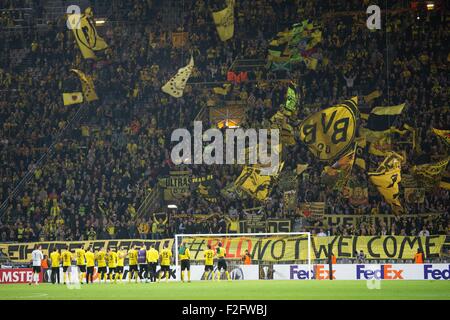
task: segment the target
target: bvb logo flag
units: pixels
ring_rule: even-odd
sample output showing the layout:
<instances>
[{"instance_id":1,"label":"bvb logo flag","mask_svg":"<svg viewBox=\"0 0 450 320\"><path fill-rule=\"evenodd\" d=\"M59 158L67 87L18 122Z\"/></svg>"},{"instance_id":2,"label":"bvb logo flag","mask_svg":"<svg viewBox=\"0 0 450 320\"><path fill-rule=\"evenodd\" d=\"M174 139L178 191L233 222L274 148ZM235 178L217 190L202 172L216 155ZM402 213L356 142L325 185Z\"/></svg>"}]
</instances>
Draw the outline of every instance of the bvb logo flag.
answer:
<instances>
[{"instance_id":1,"label":"bvb logo flag","mask_svg":"<svg viewBox=\"0 0 450 320\"><path fill-rule=\"evenodd\" d=\"M186 86L186 84L192 72L194 65L194 61L192 55L190 61L188 65L178 70L177 74L173 77L162 87L162 91L176 98L183 97L183 92Z\"/></svg>"},{"instance_id":2,"label":"bvb logo flag","mask_svg":"<svg viewBox=\"0 0 450 320\"><path fill-rule=\"evenodd\" d=\"M227 7L220 11L212 13L213 19L216 26L219 37L222 41L226 41L232 38L234 34L234 10L235 0L226 0Z\"/></svg>"},{"instance_id":3,"label":"bvb logo flag","mask_svg":"<svg viewBox=\"0 0 450 320\"><path fill-rule=\"evenodd\" d=\"M438 136L443 139L443 141L448 145L446 146L450 146L450 130L441 130L433 128L432 129L433 133L437 135Z\"/></svg>"},{"instance_id":4,"label":"bvb logo flag","mask_svg":"<svg viewBox=\"0 0 450 320\"><path fill-rule=\"evenodd\" d=\"M84 97L86 101L91 102L99 99L95 90L94 84L91 76L86 75L85 73L79 70L75 69L71 69L72 72L76 73L79 77L82 85L82 89Z\"/></svg>"},{"instance_id":5,"label":"bvb logo flag","mask_svg":"<svg viewBox=\"0 0 450 320\"><path fill-rule=\"evenodd\" d=\"M69 16L68 20L70 24L76 40L82 54L85 59L97 59L95 52L104 50L108 48L108 46L103 38L99 36L95 27L95 23L92 18L91 8L87 8L84 14L80 16L76 14Z\"/></svg>"},{"instance_id":6,"label":"bvb logo flag","mask_svg":"<svg viewBox=\"0 0 450 320\"><path fill-rule=\"evenodd\" d=\"M309 148L312 153L320 160L331 160L346 152L352 144L355 138L357 125L359 118L359 112L357 108L357 96L342 103L325 109L319 112L313 114L304 120L300 126L300 138Z\"/></svg>"},{"instance_id":7,"label":"bvb logo flag","mask_svg":"<svg viewBox=\"0 0 450 320\"><path fill-rule=\"evenodd\" d=\"M82 103L83 101L83 94L80 92L75 92L71 93L63 93L63 102L65 106Z\"/></svg>"}]
</instances>

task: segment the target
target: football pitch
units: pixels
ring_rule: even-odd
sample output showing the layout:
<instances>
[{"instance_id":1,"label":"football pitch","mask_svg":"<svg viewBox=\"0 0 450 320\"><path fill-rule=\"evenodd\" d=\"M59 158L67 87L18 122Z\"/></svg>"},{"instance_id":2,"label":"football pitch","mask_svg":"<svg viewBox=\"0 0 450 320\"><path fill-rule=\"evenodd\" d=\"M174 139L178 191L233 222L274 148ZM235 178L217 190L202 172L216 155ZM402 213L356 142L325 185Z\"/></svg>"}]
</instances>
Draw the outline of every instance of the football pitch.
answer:
<instances>
[{"instance_id":1,"label":"football pitch","mask_svg":"<svg viewBox=\"0 0 450 320\"><path fill-rule=\"evenodd\" d=\"M158 300L314 300L318 299L335 300L376 300L397 299L406 300L410 299L423 300L450 300L450 281L381 281L379 289L369 289L367 281L325 281L284 281L271 280L267 281L234 281L178 283L179 282L143 283L99 284L81 285L79 289L75 288L71 289L64 285L41 284L37 286L30 286L26 284L0 285L0 300L102 300L106 299L119 300L137 299Z\"/></svg>"}]
</instances>

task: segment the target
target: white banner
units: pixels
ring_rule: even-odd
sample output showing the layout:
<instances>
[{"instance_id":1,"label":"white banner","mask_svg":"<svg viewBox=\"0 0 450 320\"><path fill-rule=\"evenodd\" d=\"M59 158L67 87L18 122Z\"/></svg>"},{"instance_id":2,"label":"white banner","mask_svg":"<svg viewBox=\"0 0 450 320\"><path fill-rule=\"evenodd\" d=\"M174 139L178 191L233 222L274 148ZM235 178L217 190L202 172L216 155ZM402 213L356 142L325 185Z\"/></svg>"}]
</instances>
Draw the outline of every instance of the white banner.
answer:
<instances>
[{"instance_id":1,"label":"white banner","mask_svg":"<svg viewBox=\"0 0 450 320\"><path fill-rule=\"evenodd\" d=\"M335 264L332 269L333 279L338 280L450 280L450 264ZM308 280L309 276L314 279L321 280L330 279L329 264L323 264L313 265L308 272L308 265L297 265L277 264L273 266L273 279L278 280Z\"/></svg>"}]
</instances>

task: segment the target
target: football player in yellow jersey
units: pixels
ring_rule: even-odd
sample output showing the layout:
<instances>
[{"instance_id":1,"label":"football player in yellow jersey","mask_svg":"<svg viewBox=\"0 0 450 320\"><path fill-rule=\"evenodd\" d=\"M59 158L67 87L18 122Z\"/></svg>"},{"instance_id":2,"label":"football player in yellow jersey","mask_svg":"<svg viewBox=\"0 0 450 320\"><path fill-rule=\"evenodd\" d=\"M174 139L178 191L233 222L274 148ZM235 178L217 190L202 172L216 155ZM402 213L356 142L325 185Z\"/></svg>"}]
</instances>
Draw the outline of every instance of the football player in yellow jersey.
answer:
<instances>
[{"instance_id":1,"label":"football player in yellow jersey","mask_svg":"<svg viewBox=\"0 0 450 320\"><path fill-rule=\"evenodd\" d=\"M118 279L122 280L123 279L124 261L126 256L126 252L122 250L119 250L117 253L117 264L116 271L118 275Z\"/></svg>"},{"instance_id":2,"label":"football player in yellow jersey","mask_svg":"<svg viewBox=\"0 0 450 320\"><path fill-rule=\"evenodd\" d=\"M114 275L114 283L116 283L119 275L116 271L118 256L117 258L117 253L114 251L112 247L110 247L108 253L107 258L108 262L109 274L109 279L111 283Z\"/></svg>"},{"instance_id":3,"label":"football player in yellow jersey","mask_svg":"<svg viewBox=\"0 0 450 320\"><path fill-rule=\"evenodd\" d=\"M86 253L84 249L84 245L79 245L81 246L77 249L75 251L76 260L76 264L79 270L79 280L81 284L83 283L82 281L85 276L86 272L86 264L85 255Z\"/></svg>"},{"instance_id":4,"label":"football player in yellow jersey","mask_svg":"<svg viewBox=\"0 0 450 320\"><path fill-rule=\"evenodd\" d=\"M171 250L169 249L167 244L166 244L160 253L160 260L161 258L160 266L161 266L159 275L158 280L159 283L161 279L161 272L165 274L166 282L168 282L170 273L170 266L172 254Z\"/></svg>"},{"instance_id":5,"label":"football player in yellow jersey","mask_svg":"<svg viewBox=\"0 0 450 320\"><path fill-rule=\"evenodd\" d=\"M204 251L205 264L204 277L205 280L208 280L210 273L214 272L213 271L213 263L215 254L213 250L211 249L211 245L207 245L207 247L208 249Z\"/></svg>"},{"instance_id":6,"label":"football player in yellow jersey","mask_svg":"<svg viewBox=\"0 0 450 320\"><path fill-rule=\"evenodd\" d=\"M186 243L184 240L179 249L179 258L181 262L181 281L184 282L185 274L185 270L187 270L188 280L188 282L192 282L190 280L190 254L189 247L188 249Z\"/></svg>"},{"instance_id":7,"label":"football player in yellow jersey","mask_svg":"<svg viewBox=\"0 0 450 320\"><path fill-rule=\"evenodd\" d=\"M68 245L61 255L63 264L64 285L65 284L66 284L68 278L70 284L71 282L71 270L68 269L71 267L72 259L72 255L70 251L69 252L69 247Z\"/></svg>"},{"instance_id":8,"label":"football player in yellow jersey","mask_svg":"<svg viewBox=\"0 0 450 320\"><path fill-rule=\"evenodd\" d=\"M138 281L138 265L137 267L138 261L138 253L136 249L136 245L132 245L134 246L128 251L129 265L129 269L130 275L128 280L129 280L130 283L133 275L134 275L136 284Z\"/></svg>"},{"instance_id":9,"label":"football player in yellow jersey","mask_svg":"<svg viewBox=\"0 0 450 320\"><path fill-rule=\"evenodd\" d=\"M92 247L89 247L88 251L85 253L86 263L86 283L88 284L90 279L90 282L93 283L93 279L95 263L95 255L93 252Z\"/></svg>"},{"instance_id":10,"label":"football player in yellow jersey","mask_svg":"<svg viewBox=\"0 0 450 320\"><path fill-rule=\"evenodd\" d=\"M159 258L159 253L154 247L154 245L150 245L150 247L148 251L147 249L146 255L146 259L148 264L149 276L151 282L156 282L156 270Z\"/></svg>"},{"instance_id":11,"label":"football player in yellow jersey","mask_svg":"<svg viewBox=\"0 0 450 320\"><path fill-rule=\"evenodd\" d=\"M227 267L226 260L225 261L226 252L221 243L219 242L217 249L216 248L217 252L216 254L218 259L217 264L217 272L216 277L217 275L217 281L220 281L221 272L222 268L225 272L225 273L228 280L231 280L230 277Z\"/></svg>"},{"instance_id":12,"label":"football player in yellow jersey","mask_svg":"<svg viewBox=\"0 0 450 320\"><path fill-rule=\"evenodd\" d=\"M95 258L97 262L98 270L97 272L101 275L100 276L99 282L101 283L102 279L106 284L107 276L106 258L106 254L103 248L101 248L96 254Z\"/></svg>"},{"instance_id":13,"label":"football player in yellow jersey","mask_svg":"<svg viewBox=\"0 0 450 320\"><path fill-rule=\"evenodd\" d=\"M56 282L56 277L57 279L58 284L60 284L60 270L61 256L58 250L55 245L55 247L53 251L50 255L51 263L51 281L54 285Z\"/></svg>"}]
</instances>

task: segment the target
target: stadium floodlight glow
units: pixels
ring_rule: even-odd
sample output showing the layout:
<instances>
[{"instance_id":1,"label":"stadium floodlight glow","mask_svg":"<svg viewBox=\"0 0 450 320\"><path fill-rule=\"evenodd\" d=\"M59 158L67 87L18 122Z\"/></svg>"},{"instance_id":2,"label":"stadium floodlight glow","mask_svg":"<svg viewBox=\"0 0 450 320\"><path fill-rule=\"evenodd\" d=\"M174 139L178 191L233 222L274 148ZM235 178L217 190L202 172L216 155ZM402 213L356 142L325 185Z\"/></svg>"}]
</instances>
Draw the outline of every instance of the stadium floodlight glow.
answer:
<instances>
[{"instance_id":1,"label":"stadium floodlight glow","mask_svg":"<svg viewBox=\"0 0 450 320\"><path fill-rule=\"evenodd\" d=\"M241 268L243 263L239 252L243 253L248 248L254 262L252 265L262 266L265 273L264 267L275 263L276 259L270 258L263 260L264 256L255 257L253 251L260 253L263 247L265 252L271 252L271 256L280 247L282 252L288 251L286 246L292 246L289 250L295 258L291 259L285 259L279 258L282 263L290 261L296 265L301 264L300 260L307 260L307 266L306 279L310 280L314 279L311 261L311 232L280 232L278 233L246 233L224 234L175 234L174 252L175 262L176 281L181 281L181 269L179 257L178 258L180 244L186 241L187 247L190 251L191 257L191 264L195 261L203 260L203 253L206 248L207 244L215 245L221 242L223 246L230 255L235 255L227 259L230 263L236 270ZM260 279L258 280L268 279L268 273L262 277L261 274L252 280ZM234 238L238 238L243 242L234 243L230 243ZM202 276L197 278L191 280L201 280Z\"/></svg>"},{"instance_id":2,"label":"stadium floodlight glow","mask_svg":"<svg viewBox=\"0 0 450 320\"><path fill-rule=\"evenodd\" d=\"M432 10L434 9L434 3L432 2L427 2L426 6L427 10L431 11Z\"/></svg>"},{"instance_id":3,"label":"stadium floodlight glow","mask_svg":"<svg viewBox=\"0 0 450 320\"><path fill-rule=\"evenodd\" d=\"M177 206L173 204L169 204L167 207L170 209L177 209L178 207Z\"/></svg>"}]
</instances>

